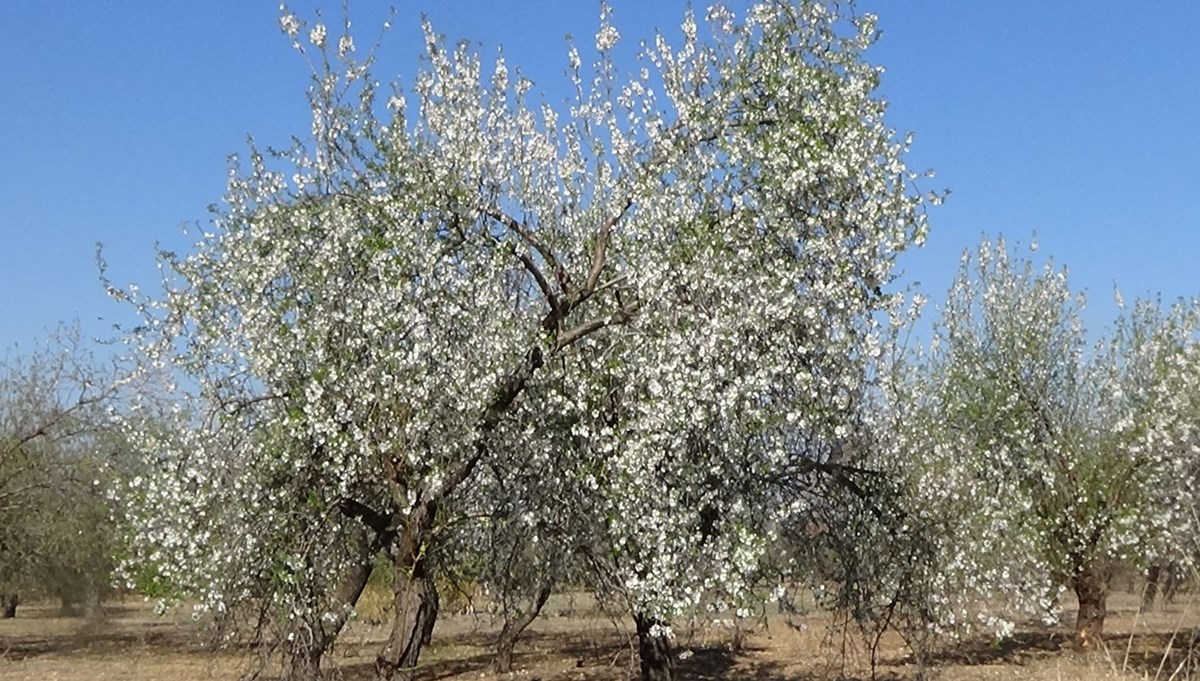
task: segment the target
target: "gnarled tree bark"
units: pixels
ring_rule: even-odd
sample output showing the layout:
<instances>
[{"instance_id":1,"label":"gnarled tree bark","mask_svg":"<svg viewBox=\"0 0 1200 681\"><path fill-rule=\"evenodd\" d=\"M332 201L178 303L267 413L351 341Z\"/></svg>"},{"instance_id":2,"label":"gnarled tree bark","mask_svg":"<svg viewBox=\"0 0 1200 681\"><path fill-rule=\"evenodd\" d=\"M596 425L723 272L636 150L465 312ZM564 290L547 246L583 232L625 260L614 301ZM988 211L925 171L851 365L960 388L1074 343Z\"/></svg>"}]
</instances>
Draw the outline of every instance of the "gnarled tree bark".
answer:
<instances>
[{"instance_id":1,"label":"gnarled tree bark","mask_svg":"<svg viewBox=\"0 0 1200 681\"><path fill-rule=\"evenodd\" d=\"M655 631L656 626L664 626L663 622L653 617L638 612L635 616L639 647L639 653L642 681L671 681L673 676L673 666L669 639Z\"/></svg>"},{"instance_id":2,"label":"gnarled tree bark","mask_svg":"<svg viewBox=\"0 0 1200 681\"><path fill-rule=\"evenodd\" d=\"M383 681L409 681L413 678L422 648L429 643L439 610L439 600L431 564L427 552L430 543L437 505L433 500L417 503L394 542L391 551L395 567L393 581L394 612L392 629L384 648L376 658L376 676Z\"/></svg>"},{"instance_id":3,"label":"gnarled tree bark","mask_svg":"<svg viewBox=\"0 0 1200 681\"><path fill-rule=\"evenodd\" d=\"M1089 649L1101 646L1107 612L1106 605L1108 593L1107 575L1091 566L1079 569L1071 579L1071 586L1076 594L1079 608L1075 628L1075 646L1080 649Z\"/></svg>"}]
</instances>

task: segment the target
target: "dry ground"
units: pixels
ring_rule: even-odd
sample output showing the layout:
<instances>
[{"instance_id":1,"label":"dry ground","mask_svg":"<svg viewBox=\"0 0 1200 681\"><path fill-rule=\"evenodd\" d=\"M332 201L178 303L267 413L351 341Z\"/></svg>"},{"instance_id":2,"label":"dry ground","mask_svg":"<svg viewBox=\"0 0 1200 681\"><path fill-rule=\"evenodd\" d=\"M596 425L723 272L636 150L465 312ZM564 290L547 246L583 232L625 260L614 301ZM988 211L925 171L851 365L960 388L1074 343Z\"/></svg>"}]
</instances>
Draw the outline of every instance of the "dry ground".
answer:
<instances>
[{"instance_id":1,"label":"dry ground","mask_svg":"<svg viewBox=\"0 0 1200 681\"><path fill-rule=\"evenodd\" d=\"M959 681L994 679L1029 679L1035 681L1200 679L1200 601L1185 593L1171 606L1147 616L1137 615L1137 598L1130 593L1112 596L1105 650L1082 654L1071 651L1067 627L1026 627L1006 641L972 640L950 647L932 658L923 671L898 638L885 639L875 677L895 681L925 678ZM107 606L108 619L100 624L58 616L56 605L22 606L16 620L0 620L0 681L23 679L169 681L234 680L247 668L243 656L235 652L209 653L198 630L185 613L157 617L149 605L133 600ZM773 615L745 636L742 652L730 652L731 632L715 627L700 627L678 638L680 678L761 681L806 681L872 678L864 646L852 638L831 635L824 615L787 622ZM582 598L570 603L557 596L518 647L514 673L501 678L535 681L622 681L636 676L636 657L628 628L597 613ZM453 615L439 621L434 644L422 658L423 677L430 681L500 681L487 671L495 625L483 616ZM370 679L372 658L385 633L382 627L357 623L347 631L333 661L342 679ZM1067 609L1064 621L1074 616Z\"/></svg>"}]
</instances>

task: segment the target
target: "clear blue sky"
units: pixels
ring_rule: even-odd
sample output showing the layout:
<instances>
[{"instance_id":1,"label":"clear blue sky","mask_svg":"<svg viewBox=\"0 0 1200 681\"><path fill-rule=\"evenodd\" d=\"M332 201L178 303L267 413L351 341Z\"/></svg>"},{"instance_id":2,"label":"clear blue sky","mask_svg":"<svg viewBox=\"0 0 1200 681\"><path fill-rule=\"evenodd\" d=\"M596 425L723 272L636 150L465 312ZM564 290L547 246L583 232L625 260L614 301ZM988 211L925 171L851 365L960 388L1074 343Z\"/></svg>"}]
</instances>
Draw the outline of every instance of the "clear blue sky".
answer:
<instances>
[{"instance_id":1,"label":"clear blue sky","mask_svg":"<svg viewBox=\"0 0 1200 681\"><path fill-rule=\"evenodd\" d=\"M948 205L932 211L929 246L902 259L905 283L919 280L935 303L944 295L960 254L987 231L1026 243L1035 231L1043 253L1071 266L1073 285L1088 290L1093 332L1110 318L1113 282L1131 296L1156 291L1169 298L1200 293L1200 38L1200 2L1137 4L1083 0L990 2L862 1L859 8L878 13L884 37L868 58L887 67L883 89L891 103L891 125L916 133L911 165L938 170L928 189L951 188ZM223 195L227 153L244 151L247 133L268 145L309 129L304 95L309 71L278 30L276 2L231 0L206 1L0 2L0 348L29 347L58 322L78 318L89 335L104 334L111 322L131 322L129 312L103 295L94 263L95 242L104 242L111 275L119 283L155 284L154 242L183 249L180 224L207 221L206 207ZM379 77L399 74L410 83L420 48L418 15L426 11L441 33L475 41L490 55L498 46L554 101L562 96L566 33L590 44L599 14L592 0L446 0L424 3L398 1L395 28L383 41ZM612 0L626 46L659 27L676 36L684 1ZM359 48L371 43L386 14L385 5L350 0ZM323 2L331 25L340 22L341 2ZM291 3L298 14L311 16L311 1Z\"/></svg>"}]
</instances>

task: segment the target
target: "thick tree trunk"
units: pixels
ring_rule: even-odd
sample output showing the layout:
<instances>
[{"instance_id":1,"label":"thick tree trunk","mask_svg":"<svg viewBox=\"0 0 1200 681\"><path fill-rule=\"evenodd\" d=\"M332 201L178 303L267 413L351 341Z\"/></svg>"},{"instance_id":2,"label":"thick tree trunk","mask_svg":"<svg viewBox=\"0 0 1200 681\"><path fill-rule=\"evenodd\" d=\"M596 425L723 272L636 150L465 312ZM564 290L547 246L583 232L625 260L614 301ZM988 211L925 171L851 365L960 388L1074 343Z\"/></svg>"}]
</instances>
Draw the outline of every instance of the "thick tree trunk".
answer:
<instances>
[{"instance_id":1,"label":"thick tree trunk","mask_svg":"<svg viewBox=\"0 0 1200 681\"><path fill-rule=\"evenodd\" d=\"M1084 568L1072 578L1072 586L1077 597L1079 607L1076 624L1075 646L1081 649L1095 648L1101 646L1106 614L1106 603L1108 592L1108 585L1104 576L1091 568Z\"/></svg>"},{"instance_id":2,"label":"thick tree trunk","mask_svg":"<svg viewBox=\"0 0 1200 681\"><path fill-rule=\"evenodd\" d=\"M429 643L438 612L438 597L433 579L428 575L409 574L404 570L397 570L394 586L395 608L392 630L383 651L377 656L376 671L378 678L384 681L408 681L413 678L422 648Z\"/></svg>"},{"instance_id":3,"label":"thick tree trunk","mask_svg":"<svg viewBox=\"0 0 1200 681\"><path fill-rule=\"evenodd\" d=\"M670 641L666 636L656 635L654 631L657 625L663 624L660 620L639 613L635 615L635 620L638 638L642 681L672 681L673 667L670 648Z\"/></svg>"},{"instance_id":4,"label":"thick tree trunk","mask_svg":"<svg viewBox=\"0 0 1200 681\"><path fill-rule=\"evenodd\" d=\"M96 623L105 621L108 614L104 611L101 593L99 589L95 589L88 593L84 598L82 605L83 615L90 622Z\"/></svg>"},{"instance_id":5,"label":"thick tree trunk","mask_svg":"<svg viewBox=\"0 0 1200 681\"><path fill-rule=\"evenodd\" d=\"M0 593L0 618L7 619L15 618L19 599L18 594L14 592L9 593Z\"/></svg>"},{"instance_id":6,"label":"thick tree trunk","mask_svg":"<svg viewBox=\"0 0 1200 681\"><path fill-rule=\"evenodd\" d=\"M553 582L546 582L533 597L530 607L524 610L513 613L506 613L505 622L496 644L496 653L492 666L495 673L509 673L512 669L513 655L516 643L521 634L538 616L550 596L553 586Z\"/></svg>"},{"instance_id":7,"label":"thick tree trunk","mask_svg":"<svg viewBox=\"0 0 1200 681\"><path fill-rule=\"evenodd\" d=\"M422 648L430 642L439 609L439 601L431 563L428 559L433 523L436 513L436 504L428 502L414 508L403 531L396 539L392 554L395 565L393 582L394 608L392 629L384 648L376 659L376 675L383 681L409 681L413 678Z\"/></svg>"}]
</instances>

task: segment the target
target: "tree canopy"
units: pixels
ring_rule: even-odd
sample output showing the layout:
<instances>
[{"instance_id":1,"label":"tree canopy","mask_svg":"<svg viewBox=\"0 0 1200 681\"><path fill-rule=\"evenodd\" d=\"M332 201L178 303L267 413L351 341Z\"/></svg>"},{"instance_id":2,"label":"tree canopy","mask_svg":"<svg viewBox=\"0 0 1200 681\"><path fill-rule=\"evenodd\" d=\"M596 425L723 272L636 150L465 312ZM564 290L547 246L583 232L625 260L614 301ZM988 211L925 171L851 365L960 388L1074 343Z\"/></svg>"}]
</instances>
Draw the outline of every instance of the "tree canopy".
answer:
<instances>
[{"instance_id":1,"label":"tree canopy","mask_svg":"<svg viewBox=\"0 0 1200 681\"><path fill-rule=\"evenodd\" d=\"M567 111L534 100L528 82L500 56L489 65L466 45L452 46L427 25L426 64L411 89L381 86L352 40L283 12L281 27L313 64L311 134L284 151L258 150L231 167L228 192L190 253L161 253L166 291L157 298L114 289L147 311L138 341L144 356L183 375L190 401L176 433L140 433L160 468L138 484L140 546L169 583L196 593L216 612L252 611L286 631L293 668L312 670L344 620L364 558L381 551L395 564L395 621L377 666L381 678L410 673L437 615L436 575L457 560L448 529L479 515L477 485L518 481L522 467L542 465L567 479L560 484L520 486L513 508L546 510L538 495L569 489L582 500L562 531L591 556L639 622L645 662L677 616L715 591L735 598L753 583L756 563L797 485L834 464L828 454L859 423L854 409L879 341L876 314L897 302L887 289L896 255L925 236L924 203L903 160L909 141L884 124L878 69L862 58L876 34L872 18L832 2L757 2L741 13L716 5L701 22L689 11L678 47L660 37L645 44L638 73L620 74L611 56L620 35L605 8L588 67L578 47L566 49L573 96ZM650 660L647 675L670 674L664 660Z\"/></svg>"}]
</instances>

